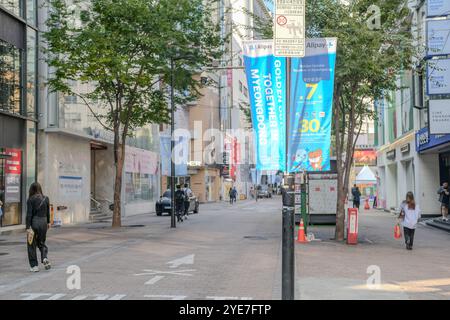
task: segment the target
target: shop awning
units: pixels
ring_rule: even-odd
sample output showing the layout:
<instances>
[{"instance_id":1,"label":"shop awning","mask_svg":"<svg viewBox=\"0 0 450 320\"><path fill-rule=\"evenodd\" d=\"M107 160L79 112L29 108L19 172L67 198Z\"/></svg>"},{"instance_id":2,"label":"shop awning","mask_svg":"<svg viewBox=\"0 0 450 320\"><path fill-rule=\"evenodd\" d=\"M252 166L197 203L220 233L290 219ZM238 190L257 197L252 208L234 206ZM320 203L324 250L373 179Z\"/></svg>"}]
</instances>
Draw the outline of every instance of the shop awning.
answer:
<instances>
[{"instance_id":1,"label":"shop awning","mask_svg":"<svg viewBox=\"0 0 450 320\"><path fill-rule=\"evenodd\" d=\"M377 182L377 180L374 174L368 166L364 166L363 168L357 176L355 180L355 183L358 184L373 184Z\"/></svg>"}]
</instances>

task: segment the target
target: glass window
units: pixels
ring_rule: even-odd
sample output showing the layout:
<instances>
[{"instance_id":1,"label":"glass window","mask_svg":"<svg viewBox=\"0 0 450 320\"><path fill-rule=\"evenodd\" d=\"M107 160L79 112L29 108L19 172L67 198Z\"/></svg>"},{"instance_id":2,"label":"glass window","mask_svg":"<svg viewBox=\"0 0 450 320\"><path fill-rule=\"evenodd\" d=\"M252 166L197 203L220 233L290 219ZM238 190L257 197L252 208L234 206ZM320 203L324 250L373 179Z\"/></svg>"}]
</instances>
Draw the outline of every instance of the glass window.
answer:
<instances>
[{"instance_id":1,"label":"glass window","mask_svg":"<svg viewBox=\"0 0 450 320\"><path fill-rule=\"evenodd\" d=\"M0 40L0 110L16 114L20 114L21 95L20 76L20 67L21 65L20 50L6 42Z\"/></svg>"},{"instance_id":2,"label":"glass window","mask_svg":"<svg viewBox=\"0 0 450 320\"><path fill-rule=\"evenodd\" d=\"M22 1L20 0L0 0L0 5L2 6L9 11L18 16L22 16Z\"/></svg>"},{"instance_id":3,"label":"glass window","mask_svg":"<svg viewBox=\"0 0 450 320\"><path fill-rule=\"evenodd\" d=\"M27 0L27 9L26 7L27 14L26 18L27 22L31 25L37 25L36 17L37 15L37 11L36 0Z\"/></svg>"},{"instance_id":4,"label":"glass window","mask_svg":"<svg viewBox=\"0 0 450 320\"><path fill-rule=\"evenodd\" d=\"M37 42L36 35L36 31L30 28L27 28L27 79L26 83L27 105L27 116L34 118L36 117L36 76L37 62L36 64L37 57L36 46Z\"/></svg>"},{"instance_id":5,"label":"glass window","mask_svg":"<svg viewBox=\"0 0 450 320\"><path fill-rule=\"evenodd\" d=\"M27 132L26 137L27 141L26 158L26 187L27 193L32 183L36 181L36 127L35 123L31 121L27 121Z\"/></svg>"},{"instance_id":6,"label":"glass window","mask_svg":"<svg viewBox=\"0 0 450 320\"><path fill-rule=\"evenodd\" d=\"M156 198L158 185L157 184L157 176L148 174L136 173L131 173L127 172L125 175L126 185L125 183L126 193L126 202L131 203L145 201L155 201Z\"/></svg>"}]
</instances>

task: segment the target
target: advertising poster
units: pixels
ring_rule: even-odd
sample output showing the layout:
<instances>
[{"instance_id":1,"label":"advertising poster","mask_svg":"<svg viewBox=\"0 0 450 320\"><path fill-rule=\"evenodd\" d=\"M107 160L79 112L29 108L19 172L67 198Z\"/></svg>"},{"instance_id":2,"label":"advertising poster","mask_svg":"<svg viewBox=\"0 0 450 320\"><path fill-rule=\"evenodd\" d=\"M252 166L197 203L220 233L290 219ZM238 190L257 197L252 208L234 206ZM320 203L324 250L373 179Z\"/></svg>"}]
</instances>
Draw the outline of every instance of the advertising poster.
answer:
<instances>
[{"instance_id":1,"label":"advertising poster","mask_svg":"<svg viewBox=\"0 0 450 320\"><path fill-rule=\"evenodd\" d=\"M430 134L450 134L450 100L447 99L443 100L429 100L429 122Z\"/></svg>"},{"instance_id":2,"label":"advertising poster","mask_svg":"<svg viewBox=\"0 0 450 320\"><path fill-rule=\"evenodd\" d=\"M17 203L21 201L21 158L22 154L20 149L4 149L7 156L5 162L5 202L12 203Z\"/></svg>"},{"instance_id":3,"label":"advertising poster","mask_svg":"<svg viewBox=\"0 0 450 320\"><path fill-rule=\"evenodd\" d=\"M186 176L187 174L188 148L188 139L182 136L178 136L178 141L175 141L175 176ZM167 176L171 176L171 140L170 136L161 136L160 139L161 165L162 164L161 174Z\"/></svg>"},{"instance_id":4,"label":"advertising poster","mask_svg":"<svg viewBox=\"0 0 450 320\"><path fill-rule=\"evenodd\" d=\"M376 150L355 150L353 160L354 158L354 165L358 167L369 166L376 166L377 164L377 154Z\"/></svg>"},{"instance_id":5,"label":"advertising poster","mask_svg":"<svg viewBox=\"0 0 450 320\"><path fill-rule=\"evenodd\" d=\"M126 146L125 155L125 172L130 173L135 173L155 175L157 173L158 165L158 156L156 153L146 150L136 148L128 146Z\"/></svg>"},{"instance_id":6,"label":"advertising poster","mask_svg":"<svg viewBox=\"0 0 450 320\"><path fill-rule=\"evenodd\" d=\"M289 171L293 173L303 171L330 171L330 163L332 107L334 84L337 38L325 38L321 39L306 39L306 56L302 58L293 58L291 64L290 124L288 162Z\"/></svg>"},{"instance_id":7,"label":"advertising poster","mask_svg":"<svg viewBox=\"0 0 450 320\"><path fill-rule=\"evenodd\" d=\"M273 53L273 40L261 40L259 41L248 41L244 42L244 60L250 98L251 112L253 128L255 132L255 136L256 170L285 170L286 154L285 156L286 137L286 58L282 57L275 57Z\"/></svg>"},{"instance_id":8,"label":"advertising poster","mask_svg":"<svg viewBox=\"0 0 450 320\"><path fill-rule=\"evenodd\" d=\"M427 71L427 87L428 95L446 94L450 94L450 59L433 59L428 62Z\"/></svg>"},{"instance_id":9,"label":"advertising poster","mask_svg":"<svg viewBox=\"0 0 450 320\"><path fill-rule=\"evenodd\" d=\"M427 38L428 56L445 55L450 54L450 43L449 39L450 35L450 19L446 19L444 20L431 20L427 21Z\"/></svg>"},{"instance_id":10,"label":"advertising poster","mask_svg":"<svg viewBox=\"0 0 450 320\"><path fill-rule=\"evenodd\" d=\"M449 15L450 13L450 1L448 0L428 0L427 3L427 16L430 17L442 16Z\"/></svg>"}]
</instances>

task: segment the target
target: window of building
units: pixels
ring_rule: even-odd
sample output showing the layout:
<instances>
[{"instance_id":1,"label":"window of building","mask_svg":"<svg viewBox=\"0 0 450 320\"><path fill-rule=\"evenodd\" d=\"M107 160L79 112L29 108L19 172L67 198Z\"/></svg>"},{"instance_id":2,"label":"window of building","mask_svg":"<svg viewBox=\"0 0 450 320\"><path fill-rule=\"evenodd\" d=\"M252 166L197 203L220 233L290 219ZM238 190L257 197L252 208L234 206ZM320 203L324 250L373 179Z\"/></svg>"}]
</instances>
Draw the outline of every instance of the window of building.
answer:
<instances>
[{"instance_id":1,"label":"window of building","mask_svg":"<svg viewBox=\"0 0 450 320\"><path fill-rule=\"evenodd\" d=\"M26 17L27 22L31 25L37 25L37 11L36 0L27 0L26 7L27 14Z\"/></svg>"},{"instance_id":2,"label":"window of building","mask_svg":"<svg viewBox=\"0 0 450 320\"><path fill-rule=\"evenodd\" d=\"M244 86L244 96L248 98L248 91L247 87Z\"/></svg>"},{"instance_id":3,"label":"window of building","mask_svg":"<svg viewBox=\"0 0 450 320\"><path fill-rule=\"evenodd\" d=\"M12 13L18 16L22 16L22 0L0 0L0 6L1 6Z\"/></svg>"},{"instance_id":4,"label":"window of building","mask_svg":"<svg viewBox=\"0 0 450 320\"><path fill-rule=\"evenodd\" d=\"M21 68L21 53L19 49L4 41L0 40L0 110L15 114L20 114L21 96L20 70Z\"/></svg>"},{"instance_id":5,"label":"window of building","mask_svg":"<svg viewBox=\"0 0 450 320\"><path fill-rule=\"evenodd\" d=\"M239 82L239 88L240 92L243 92L243 84L240 80Z\"/></svg>"},{"instance_id":6,"label":"window of building","mask_svg":"<svg viewBox=\"0 0 450 320\"><path fill-rule=\"evenodd\" d=\"M27 116L34 118L36 117L36 88L37 54L36 45L37 47L36 31L28 27L27 30L27 69L26 76L27 74L26 87L26 91L27 99L26 105Z\"/></svg>"}]
</instances>

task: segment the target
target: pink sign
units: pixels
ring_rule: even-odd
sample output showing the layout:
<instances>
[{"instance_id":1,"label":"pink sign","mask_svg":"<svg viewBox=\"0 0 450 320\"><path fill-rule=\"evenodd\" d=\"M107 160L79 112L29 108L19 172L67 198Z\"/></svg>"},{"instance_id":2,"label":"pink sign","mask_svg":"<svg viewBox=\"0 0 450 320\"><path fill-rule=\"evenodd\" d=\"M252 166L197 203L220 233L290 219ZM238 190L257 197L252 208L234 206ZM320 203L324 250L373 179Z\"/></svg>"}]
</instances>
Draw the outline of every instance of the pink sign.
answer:
<instances>
[{"instance_id":1,"label":"pink sign","mask_svg":"<svg viewBox=\"0 0 450 320\"><path fill-rule=\"evenodd\" d=\"M126 146L125 153L125 172L130 173L152 174L153 175L157 173L158 165L158 155L151 151L136 148L132 147Z\"/></svg>"}]
</instances>

